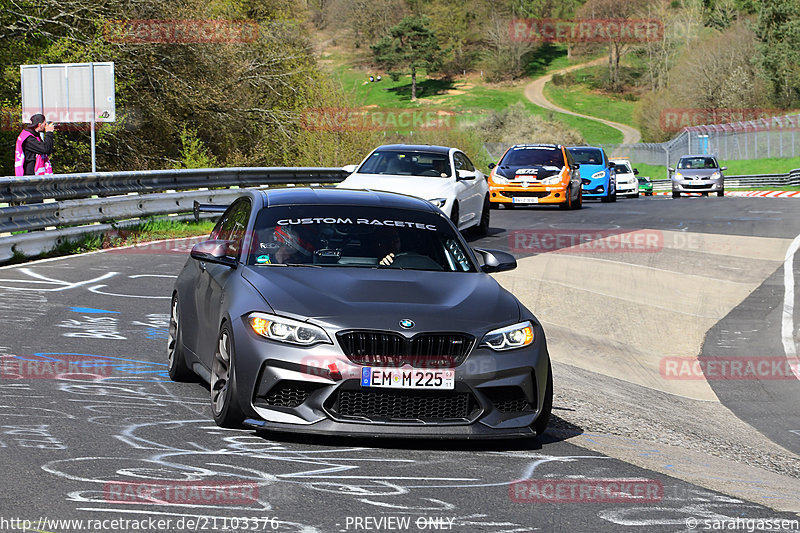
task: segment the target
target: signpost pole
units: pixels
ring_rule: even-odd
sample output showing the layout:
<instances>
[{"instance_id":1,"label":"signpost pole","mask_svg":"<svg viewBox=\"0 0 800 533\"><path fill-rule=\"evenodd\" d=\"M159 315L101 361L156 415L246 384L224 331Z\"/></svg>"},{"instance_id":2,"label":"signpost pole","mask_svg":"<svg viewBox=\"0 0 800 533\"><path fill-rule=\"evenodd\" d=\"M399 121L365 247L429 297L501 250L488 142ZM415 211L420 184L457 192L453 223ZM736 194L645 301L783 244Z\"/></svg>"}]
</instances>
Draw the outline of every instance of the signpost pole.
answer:
<instances>
[{"instance_id":1,"label":"signpost pole","mask_svg":"<svg viewBox=\"0 0 800 533\"><path fill-rule=\"evenodd\" d=\"M95 96L94 62L89 64L91 75L90 73L91 81L90 85L91 95L91 161L92 173L96 173L96 161L95 138L96 113Z\"/></svg>"}]
</instances>

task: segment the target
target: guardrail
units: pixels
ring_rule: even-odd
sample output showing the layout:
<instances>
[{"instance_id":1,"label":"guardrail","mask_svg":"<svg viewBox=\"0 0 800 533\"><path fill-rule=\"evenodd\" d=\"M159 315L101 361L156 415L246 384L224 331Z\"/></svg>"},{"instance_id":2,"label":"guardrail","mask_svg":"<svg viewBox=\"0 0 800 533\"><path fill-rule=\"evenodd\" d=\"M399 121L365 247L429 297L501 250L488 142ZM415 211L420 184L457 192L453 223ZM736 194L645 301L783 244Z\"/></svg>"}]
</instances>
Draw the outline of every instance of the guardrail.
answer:
<instances>
[{"instance_id":1,"label":"guardrail","mask_svg":"<svg viewBox=\"0 0 800 533\"><path fill-rule=\"evenodd\" d=\"M239 195L239 187L261 187L279 184L298 185L331 184L343 180L348 174L339 168L297 167L254 167L246 168L192 169L119 172L18 177L0 177L0 202L12 204L0 209L0 235L0 262L8 261L16 254L31 256L46 252L65 241L136 224L146 217L169 215L185 218L192 210L194 201L209 204L228 204ZM785 174L770 174L747 176L726 176L726 188L800 186L800 168ZM654 191L670 190L670 180L653 180Z\"/></svg>"},{"instance_id":2,"label":"guardrail","mask_svg":"<svg viewBox=\"0 0 800 533\"><path fill-rule=\"evenodd\" d=\"M29 256L43 253L67 240L139 223L142 218L163 215L182 215L192 211L194 201L209 204L228 204L241 193L236 188L269 186L278 184L307 185L341 182L348 174L340 168L292 167L255 167L250 168L190 169L73 174L0 178L0 202L10 203L8 207L0 208L0 233L27 232L0 236L0 262L10 260L15 253Z\"/></svg>"}]
</instances>

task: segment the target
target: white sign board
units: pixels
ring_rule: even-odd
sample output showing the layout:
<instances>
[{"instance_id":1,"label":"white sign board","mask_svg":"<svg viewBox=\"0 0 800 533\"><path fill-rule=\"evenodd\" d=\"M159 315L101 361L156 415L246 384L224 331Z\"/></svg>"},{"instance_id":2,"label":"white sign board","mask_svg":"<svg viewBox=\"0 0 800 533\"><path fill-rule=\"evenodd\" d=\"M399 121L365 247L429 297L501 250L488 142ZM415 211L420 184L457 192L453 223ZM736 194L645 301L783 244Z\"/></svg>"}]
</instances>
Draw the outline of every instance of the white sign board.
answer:
<instances>
[{"instance_id":1,"label":"white sign board","mask_svg":"<svg viewBox=\"0 0 800 533\"><path fill-rule=\"evenodd\" d=\"M48 122L62 123L115 122L115 103L114 62L109 62L97 63L56 64L38 65L21 65L22 105L22 121L28 123L32 115L39 113L45 114Z\"/></svg>"}]
</instances>

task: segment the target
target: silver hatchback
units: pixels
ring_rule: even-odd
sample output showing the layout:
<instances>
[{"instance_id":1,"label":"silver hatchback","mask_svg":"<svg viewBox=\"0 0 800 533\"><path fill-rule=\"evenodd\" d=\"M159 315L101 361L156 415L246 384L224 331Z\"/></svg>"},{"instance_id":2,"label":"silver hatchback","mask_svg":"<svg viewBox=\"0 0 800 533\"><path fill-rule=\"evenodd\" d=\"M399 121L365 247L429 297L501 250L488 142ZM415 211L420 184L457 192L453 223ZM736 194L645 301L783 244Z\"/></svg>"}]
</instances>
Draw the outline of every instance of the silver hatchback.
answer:
<instances>
[{"instance_id":1,"label":"silver hatchback","mask_svg":"<svg viewBox=\"0 0 800 533\"><path fill-rule=\"evenodd\" d=\"M680 158L676 168L669 167L671 178L673 198L679 198L682 193L699 192L706 196L709 192L716 192L718 196L724 196L724 177L723 173L728 167L720 167L715 156L707 155L685 155Z\"/></svg>"}]
</instances>

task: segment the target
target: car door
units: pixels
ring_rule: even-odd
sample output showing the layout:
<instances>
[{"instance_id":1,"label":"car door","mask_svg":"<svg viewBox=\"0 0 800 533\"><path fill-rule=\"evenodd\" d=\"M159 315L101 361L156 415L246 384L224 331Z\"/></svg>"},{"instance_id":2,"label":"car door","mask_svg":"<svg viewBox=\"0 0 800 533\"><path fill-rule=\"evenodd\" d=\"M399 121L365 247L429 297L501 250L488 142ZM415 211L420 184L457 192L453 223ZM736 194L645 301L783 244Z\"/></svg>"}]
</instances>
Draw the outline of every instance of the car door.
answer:
<instances>
[{"instance_id":1,"label":"car door","mask_svg":"<svg viewBox=\"0 0 800 533\"><path fill-rule=\"evenodd\" d=\"M197 325L197 348L196 353L205 366L210 367L216 345L217 337L225 305L224 294L225 287L231 277L238 274L235 269L225 265L201 262L196 294L198 324ZM230 206L218 224L219 230L214 233L216 239L230 241L229 256L239 261L242 246L251 210L251 203L249 198L241 198Z\"/></svg>"},{"instance_id":2,"label":"car door","mask_svg":"<svg viewBox=\"0 0 800 533\"><path fill-rule=\"evenodd\" d=\"M582 181L579 168L571 154L570 150L563 150L568 168L570 183L573 190L582 191ZM580 191L578 195L582 194Z\"/></svg>"},{"instance_id":3,"label":"car door","mask_svg":"<svg viewBox=\"0 0 800 533\"><path fill-rule=\"evenodd\" d=\"M616 173L614 168L610 168L610 161L607 155L603 149L602 153L605 163L605 164L608 169L609 173L609 183L608 187L609 189L608 196L612 195L616 193Z\"/></svg>"},{"instance_id":4,"label":"car door","mask_svg":"<svg viewBox=\"0 0 800 533\"><path fill-rule=\"evenodd\" d=\"M485 181L482 176L476 175L475 179L469 180L457 180L457 196L460 208L460 222L469 222L474 220L479 217L482 209L484 192L481 186ZM456 150L453 154L453 162L456 176L457 178L459 170L464 170L475 173L475 168L465 154Z\"/></svg>"}]
</instances>

